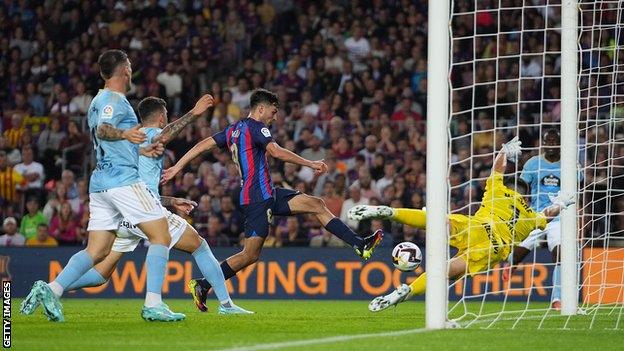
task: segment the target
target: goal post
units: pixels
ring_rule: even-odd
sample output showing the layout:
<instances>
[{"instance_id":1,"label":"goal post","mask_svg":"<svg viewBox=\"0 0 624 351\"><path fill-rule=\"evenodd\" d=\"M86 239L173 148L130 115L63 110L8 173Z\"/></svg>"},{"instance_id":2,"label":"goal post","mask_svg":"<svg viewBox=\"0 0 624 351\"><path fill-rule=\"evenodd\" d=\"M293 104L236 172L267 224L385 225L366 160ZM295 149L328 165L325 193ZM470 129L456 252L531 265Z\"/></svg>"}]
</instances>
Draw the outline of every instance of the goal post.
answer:
<instances>
[{"instance_id":1,"label":"goal post","mask_svg":"<svg viewBox=\"0 0 624 351\"><path fill-rule=\"evenodd\" d=\"M577 0L564 0L562 4L561 43L561 149L561 192L568 194L578 194L577 176L578 172L578 100L578 14L579 10ZM576 203L561 214L561 305L561 315L573 315L577 313L578 299L578 267L577 263L578 251L578 228L576 210Z\"/></svg>"},{"instance_id":2,"label":"goal post","mask_svg":"<svg viewBox=\"0 0 624 351\"><path fill-rule=\"evenodd\" d=\"M426 248L426 268L427 272L426 293L426 328L431 329L441 329L445 327L446 318L448 285L447 280L447 223L446 218L448 211L447 206L448 188L447 184L448 160L449 75L450 25L449 20L450 0L429 0L427 100L427 122L426 195L426 206L428 210L426 214Z\"/></svg>"}]
</instances>

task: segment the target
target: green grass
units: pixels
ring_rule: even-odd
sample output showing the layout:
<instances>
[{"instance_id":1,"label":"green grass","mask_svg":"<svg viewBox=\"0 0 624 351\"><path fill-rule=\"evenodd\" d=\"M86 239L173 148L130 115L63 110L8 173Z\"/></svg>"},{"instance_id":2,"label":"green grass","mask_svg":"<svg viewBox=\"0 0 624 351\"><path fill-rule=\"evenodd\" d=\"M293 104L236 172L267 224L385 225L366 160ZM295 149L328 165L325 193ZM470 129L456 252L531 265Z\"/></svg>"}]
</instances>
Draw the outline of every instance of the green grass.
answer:
<instances>
[{"instance_id":1,"label":"green grass","mask_svg":"<svg viewBox=\"0 0 624 351\"><path fill-rule=\"evenodd\" d=\"M187 314L187 320L180 323L146 323L140 317L141 300L65 299L64 304L66 323L49 323L38 309L34 316L19 315L19 300L13 302L13 349L18 350L116 350L210 350L347 335L388 332L424 327L424 302L407 302L394 309L375 314L368 312L366 301L338 301L238 300L239 305L258 312L250 316L218 316L213 305L208 313L197 312L189 300L166 300L173 310ZM481 329L477 328L420 332L397 336L379 336L350 340L281 348L274 345L266 349L311 350L502 350L622 350L624 339L623 320L619 330L605 329L614 327L617 315L598 318L592 329L566 330L557 329L560 325L545 325L546 330L537 330L535 323L520 324L516 330L509 330L506 322L496 325L497 329ZM571 323L572 327L586 328L591 317L576 317L581 323ZM488 303L486 310L500 310L500 303ZM520 309L523 305L508 305L508 309ZM469 305L473 310L477 305Z\"/></svg>"}]
</instances>

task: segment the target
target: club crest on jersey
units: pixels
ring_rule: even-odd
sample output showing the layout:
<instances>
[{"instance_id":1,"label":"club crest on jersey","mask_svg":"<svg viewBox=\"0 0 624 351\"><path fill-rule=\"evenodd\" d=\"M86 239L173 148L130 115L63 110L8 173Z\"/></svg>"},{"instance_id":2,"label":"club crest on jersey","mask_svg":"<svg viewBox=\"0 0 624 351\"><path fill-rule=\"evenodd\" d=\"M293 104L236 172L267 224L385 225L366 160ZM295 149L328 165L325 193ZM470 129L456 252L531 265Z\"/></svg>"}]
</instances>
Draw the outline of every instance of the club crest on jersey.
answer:
<instances>
[{"instance_id":1,"label":"club crest on jersey","mask_svg":"<svg viewBox=\"0 0 624 351\"><path fill-rule=\"evenodd\" d=\"M267 130L269 129L265 127L261 129L261 133L266 137L271 137L271 134L269 130Z\"/></svg>"},{"instance_id":2,"label":"club crest on jersey","mask_svg":"<svg viewBox=\"0 0 624 351\"><path fill-rule=\"evenodd\" d=\"M103 108L101 118L104 119L108 119L112 118L114 110L112 106L111 105L107 105Z\"/></svg>"},{"instance_id":3,"label":"club crest on jersey","mask_svg":"<svg viewBox=\"0 0 624 351\"><path fill-rule=\"evenodd\" d=\"M552 174L551 174L543 178L542 179L542 185L546 186L559 187L560 185L560 179L554 175Z\"/></svg>"}]
</instances>

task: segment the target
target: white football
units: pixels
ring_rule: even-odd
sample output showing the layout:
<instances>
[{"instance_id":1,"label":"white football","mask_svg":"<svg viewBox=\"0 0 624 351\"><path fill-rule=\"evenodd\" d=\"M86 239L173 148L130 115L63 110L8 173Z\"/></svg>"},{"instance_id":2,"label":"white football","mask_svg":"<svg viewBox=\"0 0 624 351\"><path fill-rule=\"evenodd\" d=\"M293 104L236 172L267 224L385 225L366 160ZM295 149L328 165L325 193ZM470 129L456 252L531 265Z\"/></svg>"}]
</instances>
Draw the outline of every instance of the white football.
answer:
<instances>
[{"instance_id":1,"label":"white football","mask_svg":"<svg viewBox=\"0 0 624 351\"><path fill-rule=\"evenodd\" d=\"M400 270L405 272L412 271L418 268L421 262L422 258L422 254L420 248L416 244L409 242L402 242L395 246L392 252L392 261L395 267Z\"/></svg>"}]
</instances>

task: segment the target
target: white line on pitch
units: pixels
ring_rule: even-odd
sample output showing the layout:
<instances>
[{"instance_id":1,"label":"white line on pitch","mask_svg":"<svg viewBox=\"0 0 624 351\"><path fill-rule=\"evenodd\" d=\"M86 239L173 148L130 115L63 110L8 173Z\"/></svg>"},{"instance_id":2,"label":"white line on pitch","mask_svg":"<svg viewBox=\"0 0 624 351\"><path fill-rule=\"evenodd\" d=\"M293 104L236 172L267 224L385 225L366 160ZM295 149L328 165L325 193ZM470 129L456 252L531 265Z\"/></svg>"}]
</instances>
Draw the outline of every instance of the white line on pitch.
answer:
<instances>
[{"instance_id":1,"label":"white line on pitch","mask_svg":"<svg viewBox=\"0 0 624 351\"><path fill-rule=\"evenodd\" d=\"M260 344L254 345L237 347L218 350L219 351L249 351L272 350L290 347L296 347L339 342L376 337L385 337L398 336L425 332L428 330L423 328L419 328L417 329L412 329L396 331L375 333L361 334L328 337L324 338L310 339L291 341Z\"/></svg>"}]
</instances>

